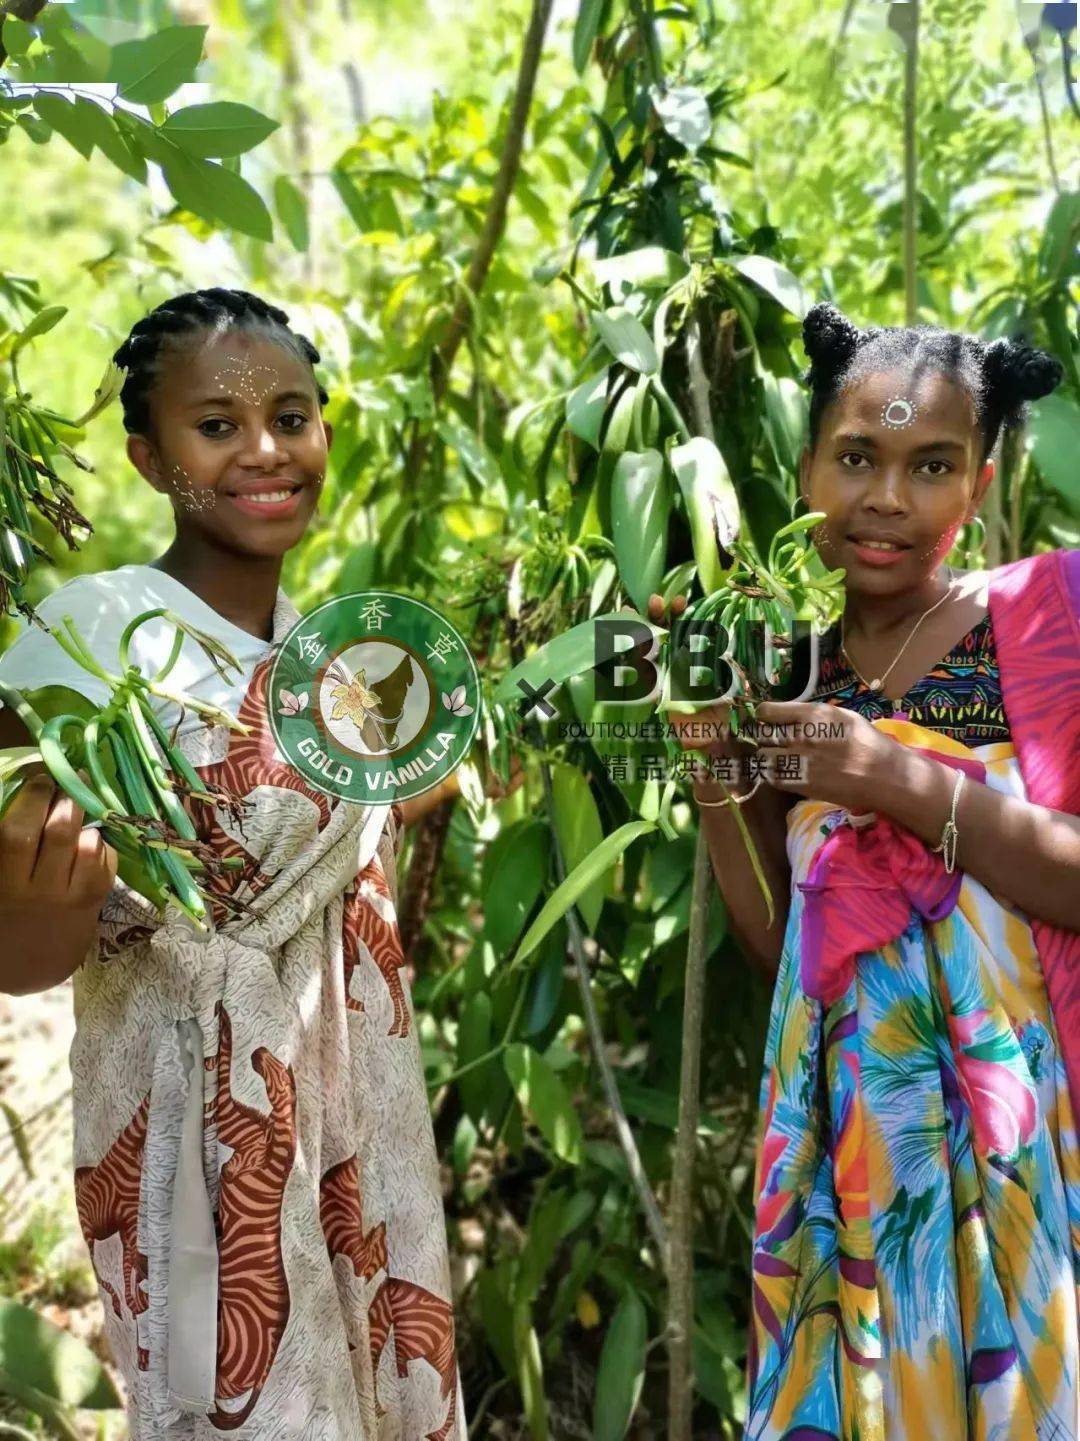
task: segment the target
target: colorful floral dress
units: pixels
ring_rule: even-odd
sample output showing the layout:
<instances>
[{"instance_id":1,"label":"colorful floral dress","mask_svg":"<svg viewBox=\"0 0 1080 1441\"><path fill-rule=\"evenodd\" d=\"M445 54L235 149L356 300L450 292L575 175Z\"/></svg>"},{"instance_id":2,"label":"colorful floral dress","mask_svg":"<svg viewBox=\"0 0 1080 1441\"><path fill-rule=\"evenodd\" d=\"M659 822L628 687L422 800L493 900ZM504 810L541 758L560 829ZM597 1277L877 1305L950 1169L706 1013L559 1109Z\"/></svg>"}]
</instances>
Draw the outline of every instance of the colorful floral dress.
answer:
<instances>
[{"instance_id":1,"label":"colorful floral dress","mask_svg":"<svg viewBox=\"0 0 1080 1441\"><path fill-rule=\"evenodd\" d=\"M767 1036L757 1179L746 1441L958 1441L963 1438L1040 1441L1078 1436L1077 1278L1075 1271L1077 1140L1062 1055L1031 928L1022 912L966 875L947 876L940 860L889 821L858 832L845 811L804 799L788 815L792 899ZM987 616L897 705L859 683L830 637L823 649L817 698L861 712L900 743L926 749L1000 791L1025 795L1001 697L991 620ZM865 944L885 904L901 904L905 917L884 944Z\"/></svg>"}]
</instances>

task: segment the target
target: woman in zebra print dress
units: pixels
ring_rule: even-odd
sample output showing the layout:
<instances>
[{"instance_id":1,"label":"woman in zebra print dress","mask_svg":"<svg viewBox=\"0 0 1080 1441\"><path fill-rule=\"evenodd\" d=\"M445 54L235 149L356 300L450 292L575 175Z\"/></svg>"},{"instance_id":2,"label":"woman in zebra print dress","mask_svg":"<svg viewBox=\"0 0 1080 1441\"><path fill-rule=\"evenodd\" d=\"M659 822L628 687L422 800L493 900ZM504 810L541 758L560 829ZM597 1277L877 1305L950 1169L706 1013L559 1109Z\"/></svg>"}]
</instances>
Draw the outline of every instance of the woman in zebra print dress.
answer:
<instances>
[{"instance_id":1,"label":"woman in zebra print dress","mask_svg":"<svg viewBox=\"0 0 1080 1441\"><path fill-rule=\"evenodd\" d=\"M261 1441L462 1441L465 1436L438 1165L396 917L395 861L404 823L448 789L393 808L341 803L312 788L278 755L267 721L266 686L273 650L299 616L278 583L283 558L315 515L330 439L312 345L289 329L286 315L245 292L214 290L179 295L142 319L115 357L128 372L122 396L130 459L174 505L177 537L157 562L76 578L39 607L49 621L69 613L104 664L114 663L117 635L135 613L164 605L225 642L242 666L241 680L227 684L187 639L172 681L194 696L227 707L250 727L246 735L160 709L199 774L250 801L242 827L225 811L194 803L200 836L244 864L214 888L214 935L201 943L174 912L161 916L115 878L115 860L67 801L48 790L24 793L0 830L0 850L9 853L15 826L41 846L39 864L27 866L20 902L0 896L0 916L25 943L3 989L37 990L74 972L77 1026L72 1055L77 1210L102 1290L109 1344L125 1380L133 1441L191 1441L227 1432ZM28 628L0 660L0 676L14 686L69 685L99 702L105 698L45 632ZM169 634L150 623L136 633L135 663L157 669L169 651ZM49 890L43 871L60 843L69 884ZM12 716L2 714L0 744L25 743ZM227 908L225 892L257 904L239 917ZM17 930L32 911L33 931Z\"/></svg>"}]
</instances>

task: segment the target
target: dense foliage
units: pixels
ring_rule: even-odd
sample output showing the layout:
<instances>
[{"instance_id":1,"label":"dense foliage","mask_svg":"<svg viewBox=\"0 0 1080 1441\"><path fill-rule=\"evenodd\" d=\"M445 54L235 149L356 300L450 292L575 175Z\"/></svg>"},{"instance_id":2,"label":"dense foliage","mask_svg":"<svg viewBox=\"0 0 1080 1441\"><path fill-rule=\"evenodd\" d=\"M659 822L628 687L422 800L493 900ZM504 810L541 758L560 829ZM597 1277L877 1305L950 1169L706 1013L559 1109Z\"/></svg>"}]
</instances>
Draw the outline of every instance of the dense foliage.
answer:
<instances>
[{"instance_id":1,"label":"dense foliage","mask_svg":"<svg viewBox=\"0 0 1080 1441\"><path fill-rule=\"evenodd\" d=\"M1029 4L1027 44L1013 17L965 0L846 7L842 18L805 3L621 0L445 7L363 6L380 17L224 0L198 23L128 0L19 9L8 1L0 89L0 164L23 203L0 278L0 375L10 403L79 416L126 326L173 289L238 282L282 304L320 345L336 436L319 524L287 562L284 583L302 609L337 591L386 586L430 600L467 634L485 679L489 718L460 803L431 814L406 845L402 910L447 1193L467 1408L477 1435L617 1438L665 1431L668 1370L686 1362L668 1329L671 1276L693 1277L694 1436L739 1434L753 1138L767 992L726 932L722 905L694 883L696 819L663 747L587 734L587 722L649 719L652 710L596 703L587 620L625 608L639 614L651 589L701 600L741 575L778 577L804 424L799 323L810 300L831 296L868 324L918 319L1022 337L1053 350L1068 367L1065 386L1036 407L1028 446L1009 456L987 523L986 560L1080 540L1079 197L1059 29L1037 29L1042 7ZM52 557L25 584L31 600L73 572L150 558L168 538L167 510L126 466L115 410L77 437L96 473L80 472L66 453L34 454L68 481L95 535L69 555L39 515L27 520ZM435 75L429 104L369 107L369 96L402 41ZM701 1114L682 1137L695 1163L692 1189L672 1187L685 1037L701 1048ZM557 678L556 718L523 728L513 706L517 676ZM506 768L511 748L525 757L526 784L501 803L484 801L481 772ZM796 604L829 607L819 568L787 552ZM688 948L706 986L687 1011ZM912 121L920 164L904 166L903 116ZM917 90L903 74L917 30ZM79 1396L106 1405L95 1374ZM209 94L177 93L197 76Z\"/></svg>"}]
</instances>

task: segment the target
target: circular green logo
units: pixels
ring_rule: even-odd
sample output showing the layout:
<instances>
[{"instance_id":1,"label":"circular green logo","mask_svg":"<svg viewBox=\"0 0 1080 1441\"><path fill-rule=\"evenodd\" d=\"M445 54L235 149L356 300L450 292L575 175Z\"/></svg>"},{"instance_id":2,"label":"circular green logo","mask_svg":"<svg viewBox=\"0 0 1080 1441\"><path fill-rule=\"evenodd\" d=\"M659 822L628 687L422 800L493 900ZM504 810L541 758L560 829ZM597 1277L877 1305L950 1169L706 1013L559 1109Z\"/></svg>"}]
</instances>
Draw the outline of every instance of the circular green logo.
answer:
<instances>
[{"instance_id":1,"label":"circular green logo","mask_svg":"<svg viewBox=\"0 0 1080 1441\"><path fill-rule=\"evenodd\" d=\"M479 722L480 682L474 658L454 626L431 607L408 596L385 591L365 591L334 598L304 615L280 644L271 666L267 699L271 729L280 752L313 786L330 795L359 803L387 805L431 790L460 764L471 747Z\"/></svg>"}]
</instances>

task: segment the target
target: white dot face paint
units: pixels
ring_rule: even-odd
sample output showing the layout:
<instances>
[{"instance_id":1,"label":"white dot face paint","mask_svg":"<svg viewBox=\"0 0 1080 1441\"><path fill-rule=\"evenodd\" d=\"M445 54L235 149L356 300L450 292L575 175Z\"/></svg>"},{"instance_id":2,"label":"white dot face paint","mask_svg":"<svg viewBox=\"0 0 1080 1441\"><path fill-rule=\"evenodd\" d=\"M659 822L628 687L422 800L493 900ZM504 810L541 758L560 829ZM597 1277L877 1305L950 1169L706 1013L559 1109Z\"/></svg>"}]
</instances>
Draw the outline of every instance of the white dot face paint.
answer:
<instances>
[{"instance_id":1,"label":"white dot face paint","mask_svg":"<svg viewBox=\"0 0 1080 1441\"><path fill-rule=\"evenodd\" d=\"M256 405L262 405L273 392L278 380L277 372L271 367L256 364L230 356L225 358L221 368L213 378L213 383L232 394L234 398Z\"/></svg>"},{"instance_id":2,"label":"white dot face paint","mask_svg":"<svg viewBox=\"0 0 1080 1441\"><path fill-rule=\"evenodd\" d=\"M214 507L217 502L216 492L210 487L197 488L191 485L186 472L178 465L173 465L170 472L170 482L174 496L182 509L189 513L200 512Z\"/></svg>"},{"instance_id":3,"label":"white dot face paint","mask_svg":"<svg viewBox=\"0 0 1080 1441\"><path fill-rule=\"evenodd\" d=\"M905 428L915 423L918 415L917 407L908 398L896 396L889 399L883 407L881 413L882 423L892 429L898 429Z\"/></svg>"}]
</instances>

